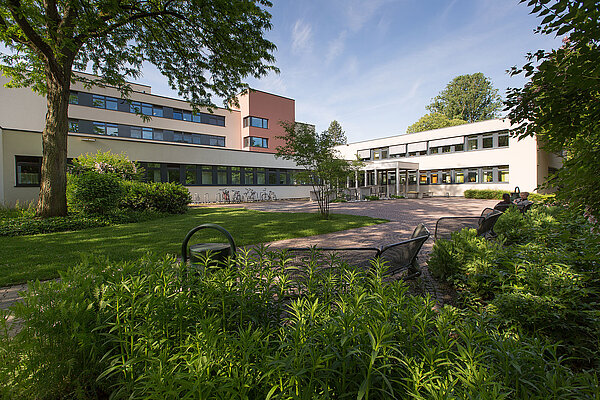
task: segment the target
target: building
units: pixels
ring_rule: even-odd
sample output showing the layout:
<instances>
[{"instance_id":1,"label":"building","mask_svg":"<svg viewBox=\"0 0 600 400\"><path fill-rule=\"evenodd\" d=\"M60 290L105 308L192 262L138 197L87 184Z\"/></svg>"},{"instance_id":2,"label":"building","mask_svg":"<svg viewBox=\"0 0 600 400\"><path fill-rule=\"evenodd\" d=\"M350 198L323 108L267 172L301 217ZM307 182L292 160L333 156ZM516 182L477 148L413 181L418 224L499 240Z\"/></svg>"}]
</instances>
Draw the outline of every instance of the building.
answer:
<instances>
[{"instance_id":1,"label":"building","mask_svg":"<svg viewBox=\"0 0 600 400\"><path fill-rule=\"evenodd\" d=\"M68 157L73 158L83 154L101 151L124 152L130 159L139 161L146 171L148 181L179 182L187 186L196 201L215 201L220 189L239 190L250 188L256 192L271 191L279 198L303 198L309 196L309 187L295 184L296 165L292 162L276 158L274 154L280 141L277 137L285 133L279 121L295 121L295 100L260 91L252 91L239 97L239 108L231 110L219 108L194 114L186 101L151 94L150 86L133 84L129 102L121 99L119 91L110 87L86 88L78 82L72 88L69 111ZM46 112L46 99L27 88L15 89L4 88L8 78L0 77L0 204L34 201L38 197L42 146L41 136Z\"/></svg>"},{"instance_id":2,"label":"building","mask_svg":"<svg viewBox=\"0 0 600 400\"><path fill-rule=\"evenodd\" d=\"M337 148L345 159L352 160L358 158L364 161L364 168L347 184L352 188L357 188L363 195L370 194L422 196L426 195L443 196L460 196L468 189L493 189L511 192L517 187L522 191L534 191L552 171L560 167L561 162L559 157L541 150L535 138L531 137L520 140L510 136L508 132L511 126L508 120L497 119L427 131L351 143Z\"/></svg>"}]
</instances>

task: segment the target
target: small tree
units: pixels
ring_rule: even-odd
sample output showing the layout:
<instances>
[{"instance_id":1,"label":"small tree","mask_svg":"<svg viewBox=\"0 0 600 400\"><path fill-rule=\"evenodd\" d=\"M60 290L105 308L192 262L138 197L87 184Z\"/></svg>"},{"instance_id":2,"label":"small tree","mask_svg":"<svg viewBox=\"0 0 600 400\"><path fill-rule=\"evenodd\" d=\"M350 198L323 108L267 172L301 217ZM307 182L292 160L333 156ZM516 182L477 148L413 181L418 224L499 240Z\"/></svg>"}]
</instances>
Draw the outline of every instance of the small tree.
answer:
<instances>
[{"instance_id":1,"label":"small tree","mask_svg":"<svg viewBox=\"0 0 600 400\"><path fill-rule=\"evenodd\" d=\"M444 114L449 120L458 119L463 120L470 123L494 118L498 116L498 112L502 109L502 102L497 89L494 88L490 80L481 73L475 73L473 74L461 75L454 78L439 95L435 97L430 105L425 108L431 112Z\"/></svg>"},{"instance_id":2,"label":"small tree","mask_svg":"<svg viewBox=\"0 0 600 400\"><path fill-rule=\"evenodd\" d=\"M299 175L299 179L311 185L316 196L321 216L325 219L329 218L329 212L330 196L334 193L338 182L345 181L350 172L350 162L339 158L339 154L334 148L338 143L337 131L326 130L320 134L315 131L314 126L300 123L288 122L281 122L287 134L278 138L285 140L285 145L277 147L276 157L293 161L304 169Z\"/></svg>"}]
</instances>

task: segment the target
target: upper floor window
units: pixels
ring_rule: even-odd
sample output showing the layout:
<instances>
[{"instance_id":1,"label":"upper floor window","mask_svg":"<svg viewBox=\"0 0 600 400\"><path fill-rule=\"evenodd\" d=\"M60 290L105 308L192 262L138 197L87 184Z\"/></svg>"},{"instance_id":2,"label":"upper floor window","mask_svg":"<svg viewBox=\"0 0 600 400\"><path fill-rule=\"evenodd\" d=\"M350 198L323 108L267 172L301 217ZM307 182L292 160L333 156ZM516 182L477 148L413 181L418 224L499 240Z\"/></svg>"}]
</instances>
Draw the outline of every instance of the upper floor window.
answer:
<instances>
[{"instance_id":1,"label":"upper floor window","mask_svg":"<svg viewBox=\"0 0 600 400\"><path fill-rule=\"evenodd\" d=\"M78 92L72 92L74 91L70 92L69 100L69 104L77 104L79 103L78 98Z\"/></svg>"},{"instance_id":2,"label":"upper floor window","mask_svg":"<svg viewBox=\"0 0 600 400\"><path fill-rule=\"evenodd\" d=\"M484 135L482 139L482 148L493 148L493 135L489 134L491 135Z\"/></svg>"},{"instance_id":3,"label":"upper floor window","mask_svg":"<svg viewBox=\"0 0 600 400\"><path fill-rule=\"evenodd\" d=\"M472 136L467 138L467 150L471 151L472 150L477 150L478 148L478 137L476 136Z\"/></svg>"},{"instance_id":4,"label":"upper floor window","mask_svg":"<svg viewBox=\"0 0 600 400\"><path fill-rule=\"evenodd\" d=\"M251 147L268 148L268 139L266 138L254 137L250 136L244 138L244 147Z\"/></svg>"},{"instance_id":5,"label":"upper floor window","mask_svg":"<svg viewBox=\"0 0 600 400\"><path fill-rule=\"evenodd\" d=\"M93 95L92 99L92 103L94 107L112 110L117 110L118 108L118 100L115 98L99 95Z\"/></svg>"},{"instance_id":6,"label":"upper floor window","mask_svg":"<svg viewBox=\"0 0 600 400\"><path fill-rule=\"evenodd\" d=\"M389 148L387 147L383 148L373 149L372 159L374 160L387 159L388 157L389 152Z\"/></svg>"},{"instance_id":7,"label":"upper floor window","mask_svg":"<svg viewBox=\"0 0 600 400\"><path fill-rule=\"evenodd\" d=\"M268 119L261 118L249 116L250 117L245 117L243 121L243 127L249 127L247 126L262 128L267 129L268 127Z\"/></svg>"},{"instance_id":8,"label":"upper floor window","mask_svg":"<svg viewBox=\"0 0 600 400\"><path fill-rule=\"evenodd\" d=\"M509 143L509 136L507 132L503 132L498 134L498 147L508 147Z\"/></svg>"},{"instance_id":9,"label":"upper floor window","mask_svg":"<svg viewBox=\"0 0 600 400\"><path fill-rule=\"evenodd\" d=\"M71 132L79 132L79 120L73 119L69 119L68 124L68 131Z\"/></svg>"}]
</instances>

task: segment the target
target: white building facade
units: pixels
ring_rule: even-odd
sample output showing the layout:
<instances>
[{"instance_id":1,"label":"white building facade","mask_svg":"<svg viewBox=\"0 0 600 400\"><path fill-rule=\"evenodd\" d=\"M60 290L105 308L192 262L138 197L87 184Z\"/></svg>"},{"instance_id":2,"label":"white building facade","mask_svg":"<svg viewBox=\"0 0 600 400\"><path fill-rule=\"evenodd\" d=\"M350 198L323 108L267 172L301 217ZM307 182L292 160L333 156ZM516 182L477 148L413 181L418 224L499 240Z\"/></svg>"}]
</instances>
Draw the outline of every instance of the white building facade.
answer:
<instances>
[{"instance_id":1,"label":"white building facade","mask_svg":"<svg viewBox=\"0 0 600 400\"><path fill-rule=\"evenodd\" d=\"M380 195L437 196L462 196L466 189L491 189L513 192L517 186L522 191L534 192L551 172L560 167L561 161L559 157L541 150L535 138L531 137L519 140L509 135L510 124L508 120L496 119L464 125L351 143L337 147L343 158L350 160L361 159L365 165L348 184L350 188L359 188L362 194Z\"/></svg>"}]
</instances>

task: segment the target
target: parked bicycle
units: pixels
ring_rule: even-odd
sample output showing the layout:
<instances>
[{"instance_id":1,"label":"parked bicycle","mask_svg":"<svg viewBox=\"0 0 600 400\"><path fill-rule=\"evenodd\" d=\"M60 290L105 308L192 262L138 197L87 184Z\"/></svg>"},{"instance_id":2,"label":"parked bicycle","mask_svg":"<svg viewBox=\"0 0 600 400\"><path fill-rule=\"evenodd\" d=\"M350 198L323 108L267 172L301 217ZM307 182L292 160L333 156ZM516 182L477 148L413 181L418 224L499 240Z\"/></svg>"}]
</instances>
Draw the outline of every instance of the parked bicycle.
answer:
<instances>
[{"instance_id":1,"label":"parked bicycle","mask_svg":"<svg viewBox=\"0 0 600 400\"><path fill-rule=\"evenodd\" d=\"M244 193L243 196L243 201L246 202L252 202L257 201L257 194L254 190L250 188L246 188Z\"/></svg>"},{"instance_id":2,"label":"parked bicycle","mask_svg":"<svg viewBox=\"0 0 600 400\"><path fill-rule=\"evenodd\" d=\"M233 190L233 193L231 197L232 198L232 202L237 203L243 202L242 201L242 197L239 190Z\"/></svg>"},{"instance_id":3,"label":"parked bicycle","mask_svg":"<svg viewBox=\"0 0 600 400\"><path fill-rule=\"evenodd\" d=\"M229 190L225 189L219 189L219 191L216 196L217 202L220 203L230 203L230 197Z\"/></svg>"}]
</instances>

